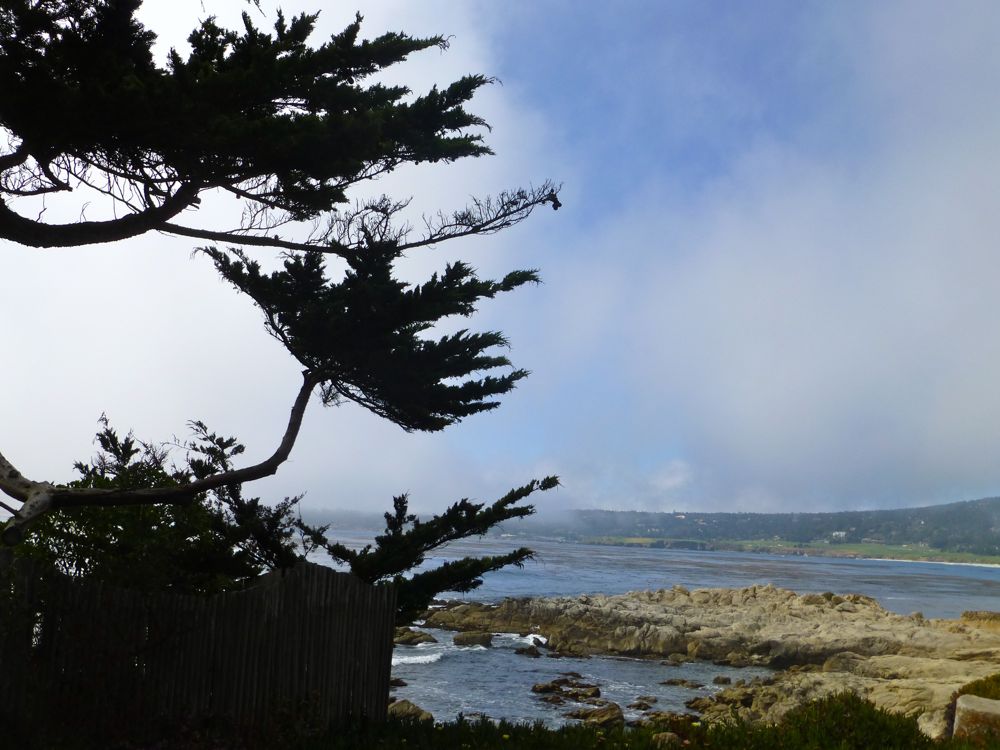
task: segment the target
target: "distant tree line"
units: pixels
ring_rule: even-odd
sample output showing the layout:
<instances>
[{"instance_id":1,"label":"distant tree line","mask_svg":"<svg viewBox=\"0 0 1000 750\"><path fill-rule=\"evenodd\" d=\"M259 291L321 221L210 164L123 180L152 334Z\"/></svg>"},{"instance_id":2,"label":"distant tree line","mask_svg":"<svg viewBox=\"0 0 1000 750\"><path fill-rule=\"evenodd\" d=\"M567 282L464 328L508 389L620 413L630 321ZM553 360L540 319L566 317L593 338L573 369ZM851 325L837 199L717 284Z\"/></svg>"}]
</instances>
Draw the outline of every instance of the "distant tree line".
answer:
<instances>
[{"instance_id":1,"label":"distant tree line","mask_svg":"<svg viewBox=\"0 0 1000 750\"><path fill-rule=\"evenodd\" d=\"M893 545L917 544L944 551L1000 556L1000 497L975 500L920 508L822 513L668 513L586 510L576 512L575 523L560 530L571 536L617 536L714 542L727 540L776 539L798 543L826 541L832 544L870 542Z\"/></svg>"}]
</instances>

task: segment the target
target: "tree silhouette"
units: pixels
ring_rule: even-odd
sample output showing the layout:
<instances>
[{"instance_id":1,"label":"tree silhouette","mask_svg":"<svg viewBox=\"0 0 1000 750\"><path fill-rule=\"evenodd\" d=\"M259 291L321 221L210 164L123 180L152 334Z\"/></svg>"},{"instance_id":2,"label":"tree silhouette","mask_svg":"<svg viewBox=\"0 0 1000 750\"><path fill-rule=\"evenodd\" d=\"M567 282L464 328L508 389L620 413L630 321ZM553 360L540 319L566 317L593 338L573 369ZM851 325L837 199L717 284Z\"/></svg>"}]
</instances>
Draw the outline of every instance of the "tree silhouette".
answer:
<instances>
[{"instance_id":1,"label":"tree silhouette","mask_svg":"<svg viewBox=\"0 0 1000 750\"><path fill-rule=\"evenodd\" d=\"M480 199L457 211L426 217L421 233L400 220L408 202L386 196L351 202L350 190L409 163L444 162L490 154L479 132L487 124L464 107L490 79L475 74L417 96L404 87L371 82L372 76L419 51L447 46L442 36L418 39L397 32L361 40L361 16L324 44L309 45L317 15L278 16L271 31L262 30L244 13L241 31L223 29L211 17L192 31L188 56L171 51L163 67L151 55L155 36L134 18L141 0L11 0L0 7L0 152L0 238L31 247L68 247L120 241L155 231L199 239L221 276L260 306L267 329L304 368L283 436L270 458L239 469L229 460L204 463L201 470L144 474L144 481L93 481L59 485L26 477L0 453L0 491L11 499L1 505L14 515L1 532L5 544L21 542L29 526L49 513L94 507L198 504L207 496L275 473L292 451L310 395L318 390L325 405L351 400L407 430L434 431L491 408L526 375L497 350L507 344L501 332L460 332L433 338L433 326L448 317L472 315L480 301L538 280L535 270L514 271L497 280L482 279L460 260L418 285L397 278L394 267L404 252L463 237L498 232L520 222L545 203L560 207L557 188L549 182ZM486 508L463 501L443 515L438 540L483 531L497 521L531 513L530 506L513 506L533 491L555 485L550 478L514 491L507 500ZM109 218L61 224L45 222L33 207L51 193L84 202L102 195ZM226 192L242 205L242 222L236 230L204 229L189 221L206 191ZM249 253L269 248L285 253L283 269L267 275ZM420 539L427 529L407 516L404 502L391 517L389 537L408 524ZM452 586L473 585L485 566L438 576ZM399 575L398 564L380 570L364 555L355 561L375 581ZM326 261L332 255L347 266L342 277L331 278ZM418 564L427 543L414 541L406 559ZM520 550L504 559L517 564L528 554Z\"/></svg>"}]
</instances>

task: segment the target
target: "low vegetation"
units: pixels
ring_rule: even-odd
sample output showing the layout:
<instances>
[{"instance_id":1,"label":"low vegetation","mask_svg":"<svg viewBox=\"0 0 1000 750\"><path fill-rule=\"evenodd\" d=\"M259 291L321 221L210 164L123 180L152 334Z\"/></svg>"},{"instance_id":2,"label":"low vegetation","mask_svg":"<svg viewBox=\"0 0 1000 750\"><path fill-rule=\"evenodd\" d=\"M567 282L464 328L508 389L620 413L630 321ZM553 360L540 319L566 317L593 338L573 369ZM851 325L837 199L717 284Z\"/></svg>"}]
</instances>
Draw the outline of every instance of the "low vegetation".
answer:
<instances>
[{"instance_id":1,"label":"low vegetation","mask_svg":"<svg viewBox=\"0 0 1000 750\"><path fill-rule=\"evenodd\" d=\"M323 733L310 732L299 722L280 722L269 729L239 740L212 726L181 730L155 747L182 748L186 750L225 748L233 750L363 750L383 748L422 750L657 750L674 747L692 750L954 750L975 750L990 746L966 740L931 740L920 732L915 718L888 713L853 695L844 693L802 706L790 712L780 725L754 726L736 723L708 726L693 716L676 716L656 726L601 728L577 724L552 729L540 724L495 723L485 718L438 723L395 719L382 724L358 724ZM88 746L72 742L46 746L82 750ZM122 750L145 746L121 745Z\"/></svg>"},{"instance_id":2,"label":"low vegetation","mask_svg":"<svg viewBox=\"0 0 1000 750\"><path fill-rule=\"evenodd\" d=\"M385 530L364 548L356 551L327 538L328 526L309 526L298 517L298 496L272 504L245 497L240 483L198 494L190 503L79 508L72 513L46 514L30 529L23 543L14 549L12 557L36 560L62 573L134 590L197 594L212 594L250 586L262 573L292 567L318 549L369 584L393 583L397 589L397 620L408 625L442 591L469 592L482 584L484 575L509 565L520 566L534 554L525 547L501 555L461 558L410 574L422 565L428 553L455 540L482 535L501 522L531 515L534 506L519 503L537 491L548 491L559 484L553 476L513 489L493 503L475 503L465 498L422 520L409 512L407 495L394 498L394 512L384 514ZM218 436L199 422L192 423L193 438L180 446L139 441L130 433L122 436L103 418L95 440L100 450L91 460L74 464L80 478L71 487L111 489L174 486L217 472L228 472L245 447L234 438ZM183 454L183 464L171 463L171 447ZM0 639L5 625L0 620Z\"/></svg>"},{"instance_id":3,"label":"low vegetation","mask_svg":"<svg viewBox=\"0 0 1000 750\"><path fill-rule=\"evenodd\" d=\"M748 539L705 541L635 536L605 536L583 537L579 541L591 544L659 549L679 549L709 551L726 550L788 555L903 560L910 561L1000 565L1000 555L988 555L947 551L920 545L892 545L870 542L865 543L795 542L782 539Z\"/></svg>"},{"instance_id":4,"label":"low vegetation","mask_svg":"<svg viewBox=\"0 0 1000 750\"><path fill-rule=\"evenodd\" d=\"M468 721L462 720L443 724L391 722L387 724L355 729L331 738L319 739L302 747L318 750L354 750L362 748L394 748L476 750L510 749L529 750L659 750L670 747L721 750L866 750L873 748L884 750L964 750L986 746L954 739L933 741L921 733L914 718L886 712L851 694L845 693L808 704L789 713L780 725L752 726L737 723L707 726L692 716L678 717L661 725L637 728L599 729L581 725L550 729L540 725L493 723L487 720Z\"/></svg>"},{"instance_id":5,"label":"low vegetation","mask_svg":"<svg viewBox=\"0 0 1000 750\"><path fill-rule=\"evenodd\" d=\"M1000 564L1000 555L991 555L949 551L916 544L901 544L893 545L874 542L832 544L828 542L799 543L780 540L733 540L714 543L711 548L779 554L792 554L818 556L936 562L971 564Z\"/></svg>"},{"instance_id":6,"label":"low vegetation","mask_svg":"<svg viewBox=\"0 0 1000 750\"><path fill-rule=\"evenodd\" d=\"M710 549L733 549L731 545L779 551L809 549L821 554L892 557L907 559L938 559L957 562L1000 562L1000 545L993 530L1000 522L1000 497L917 508L826 513L718 513L611 511L597 510L578 511L557 523L533 523L533 532L576 539L612 541L658 547L682 547Z\"/></svg>"}]
</instances>

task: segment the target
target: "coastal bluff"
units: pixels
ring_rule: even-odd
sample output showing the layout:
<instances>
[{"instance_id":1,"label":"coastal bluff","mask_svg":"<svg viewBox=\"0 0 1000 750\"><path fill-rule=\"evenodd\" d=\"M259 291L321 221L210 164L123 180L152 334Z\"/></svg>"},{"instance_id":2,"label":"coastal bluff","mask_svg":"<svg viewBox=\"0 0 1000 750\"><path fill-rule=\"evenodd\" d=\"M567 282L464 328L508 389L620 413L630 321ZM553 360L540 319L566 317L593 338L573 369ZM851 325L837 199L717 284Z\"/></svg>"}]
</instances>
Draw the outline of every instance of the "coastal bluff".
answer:
<instances>
[{"instance_id":1,"label":"coastal bluff","mask_svg":"<svg viewBox=\"0 0 1000 750\"><path fill-rule=\"evenodd\" d=\"M769 585L734 589L669 589L613 595L511 599L496 604L458 603L428 613L426 626L463 631L536 633L546 637L549 650L562 655L608 655L667 660L699 659L735 666L764 665L776 669L774 679L727 687L694 706L707 721L736 714L745 720L775 722L796 705L840 691L851 691L888 710L917 716L922 730L933 738L947 731L945 712L953 692L965 683L1000 671L1000 631L989 619L928 620L918 613L906 616L887 611L875 599L857 594L800 594Z\"/></svg>"}]
</instances>

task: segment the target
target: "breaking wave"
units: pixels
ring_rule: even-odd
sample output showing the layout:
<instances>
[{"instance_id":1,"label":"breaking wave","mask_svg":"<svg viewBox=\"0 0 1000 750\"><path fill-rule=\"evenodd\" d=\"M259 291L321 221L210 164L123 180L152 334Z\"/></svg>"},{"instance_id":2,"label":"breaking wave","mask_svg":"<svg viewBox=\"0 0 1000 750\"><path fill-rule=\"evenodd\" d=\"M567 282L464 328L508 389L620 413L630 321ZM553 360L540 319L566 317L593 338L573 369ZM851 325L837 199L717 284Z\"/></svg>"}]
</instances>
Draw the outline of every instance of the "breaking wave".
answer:
<instances>
[{"instance_id":1,"label":"breaking wave","mask_svg":"<svg viewBox=\"0 0 1000 750\"><path fill-rule=\"evenodd\" d=\"M392 658L392 666L404 664L425 664L437 662L442 658L443 652L415 655L400 655L394 654Z\"/></svg>"}]
</instances>

